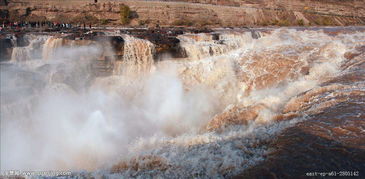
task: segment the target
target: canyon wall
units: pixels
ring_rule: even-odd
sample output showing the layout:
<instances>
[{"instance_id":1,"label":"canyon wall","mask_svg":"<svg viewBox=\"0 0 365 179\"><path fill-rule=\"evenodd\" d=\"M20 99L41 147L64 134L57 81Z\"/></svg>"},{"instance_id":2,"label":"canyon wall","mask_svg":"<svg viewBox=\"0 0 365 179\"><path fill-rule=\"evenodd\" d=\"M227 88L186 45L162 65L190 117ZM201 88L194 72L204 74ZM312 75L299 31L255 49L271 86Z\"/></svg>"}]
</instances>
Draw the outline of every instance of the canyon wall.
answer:
<instances>
[{"instance_id":1,"label":"canyon wall","mask_svg":"<svg viewBox=\"0 0 365 179\"><path fill-rule=\"evenodd\" d=\"M38 1L32 0L10 0L7 6L3 5L0 6L1 15L0 20L20 21L24 20L33 21L42 21L46 20L66 23L70 22L74 23L83 22L101 25L120 25L120 5L124 4L130 7L131 11L131 21L127 26L146 26L150 27L161 26L183 26L206 27L220 27L263 26L274 25L272 26L309 25L361 25L365 24L365 1L361 0L347 0L343 1L333 0L325 0L321 1L307 0L302 1L298 0L291 1L287 0L261 0L257 1L217 0L187 0L165 1L145 1L117 0L112 1L100 0L96 4L94 1L78 0L73 0L69 1L59 0Z\"/></svg>"}]
</instances>

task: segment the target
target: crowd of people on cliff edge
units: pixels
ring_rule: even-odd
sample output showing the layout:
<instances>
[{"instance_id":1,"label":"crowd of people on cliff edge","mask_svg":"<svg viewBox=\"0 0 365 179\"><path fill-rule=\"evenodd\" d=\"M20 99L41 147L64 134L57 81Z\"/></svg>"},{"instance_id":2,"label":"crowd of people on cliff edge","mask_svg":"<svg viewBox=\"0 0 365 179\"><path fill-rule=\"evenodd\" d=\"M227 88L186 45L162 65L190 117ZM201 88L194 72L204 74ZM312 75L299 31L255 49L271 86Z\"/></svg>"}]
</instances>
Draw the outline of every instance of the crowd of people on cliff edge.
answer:
<instances>
[{"instance_id":1,"label":"crowd of people on cliff edge","mask_svg":"<svg viewBox=\"0 0 365 179\"><path fill-rule=\"evenodd\" d=\"M83 23L84 24L79 23L75 25L70 23L65 23L46 21L41 21L33 22L23 21L21 22L2 22L0 26L0 31L3 31L7 29L18 30L30 29L35 28L41 28L46 29L44 28L55 29L64 29L81 28L85 29L88 27L90 30L92 27L92 25Z\"/></svg>"}]
</instances>

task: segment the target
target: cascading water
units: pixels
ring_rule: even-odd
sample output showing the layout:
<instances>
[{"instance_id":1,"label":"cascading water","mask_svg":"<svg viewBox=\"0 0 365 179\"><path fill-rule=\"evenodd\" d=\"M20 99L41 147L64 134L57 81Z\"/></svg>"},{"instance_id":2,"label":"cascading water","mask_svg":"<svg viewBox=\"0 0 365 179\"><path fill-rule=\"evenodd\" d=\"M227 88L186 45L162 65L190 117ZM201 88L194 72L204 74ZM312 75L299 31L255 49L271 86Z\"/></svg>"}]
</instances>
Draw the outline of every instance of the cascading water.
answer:
<instances>
[{"instance_id":1,"label":"cascading water","mask_svg":"<svg viewBox=\"0 0 365 179\"><path fill-rule=\"evenodd\" d=\"M122 75L133 76L140 75L140 73L149 73L152 68L154 60L153 57L155 52L155 48L153 44L150 42L146 40L138 39L128 35L124 35L123 38L125 40L123 61L121 62L117 62L114 69L114 74L118 75Z\"/></svg>"},{"instance_id":2,"label":"cascading water","mask_svg":"<svg viewBox=\"0 0 365 179\"><path fill-rule=\"evenodd\" d=\"M43 45L45 42L45 41L50 37L46 36L25 35L23 38L29 43L28 45L23 47L15 46L13 49L11 57L11 61L19 62L22 61L28 61L34 59L38 59L42 58L41 56L43 49Z\"/></svg>"},{"instance_id":3,"label":"cascading water","mask_svg":"<svg viewBox=\"0 0 365 179\"><path fill-rule=\"evenodd\" d=\"M235 49L242 48L245 46L250 45L254 38L253 37L251 32L245 32L241 33L233 32L228 33L218 34L194 34L182 35L178 36L180 43L181 47L186 54L190 59L201 59L206 57L215 56L221 55Z\"/></svg>"},{"instance_id":4,"label":"cascading water","mask_svg":"<svg viewBox=\"0 0 365 179\"><path fill-rule=\"evenodd\" d=\"M22 61L26 61L30 59L28 49L27 47L14 47L12 52L11 61L18 61L16 62Z\"/></svg>"},{"instance_id":5,"label":"cascading water","mask_svg":"<svg viewBox=\"0 0 365 179\"><path fill-rule=\"evenodd\" d=\"M219 32L219 38L210 34L191 35L187 34L179 36L182 48L186 51L188 59L170 59L157 62L153 61L154 45L150 42L125 35L124 54L123 60L115 62L113 76L90 78L91 71L88 67L93 58L103 56L105 49L91 43L71 48L64 47L65 43L48 39L43 48L49 61L40 60L36 63L17 63L11 68L1 65L1 96L7 96L1 99L1 165L7 169L36 170L74 170L76 175L86 175L114 177L219 178L235 176L267 160L267 155L275 155L274 149L270 143L283 131L326 111L339 104L355 103L363 108L365 92L363 78L364 74L365 32L341 32L335 35L313 30L277 29L260 33L260 39L253 38L252 32ZM350 112L358 115L362 125L365 111L358 110ZM89 174L77 173L81 169L98 170Z\"/></svg>"},{"instance_id":6,"label":"cascading water","mask_svg":"<svg viewBox=\"0 0 365 179\"><path fill-rule=\"evenodd\" d=\"M44 45L43 50L43 54L42 52L43 59L47 59L52 58L55 54L55 50L60 47L62 47L63 41L65 41L61 38L57 38L51 37L52 38L48 38Z\"/></svg>"}]
</instances>

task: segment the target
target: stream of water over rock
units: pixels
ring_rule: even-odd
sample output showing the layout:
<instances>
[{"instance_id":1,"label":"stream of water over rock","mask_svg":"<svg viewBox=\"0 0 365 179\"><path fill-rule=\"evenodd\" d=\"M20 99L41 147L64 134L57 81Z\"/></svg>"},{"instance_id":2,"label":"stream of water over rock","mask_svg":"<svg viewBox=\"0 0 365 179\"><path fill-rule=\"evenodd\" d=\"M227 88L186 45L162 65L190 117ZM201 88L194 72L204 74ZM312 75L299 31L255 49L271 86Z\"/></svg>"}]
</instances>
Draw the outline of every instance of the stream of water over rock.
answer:
<instances>
[{"instance_id":1,"label":"stream of water over rock","mask_svg":"<svg viewBox=\"0 0 365 179\"><path fill-rule=\"evenodd\" d=\"M262 174L262 166L280 171L286 170L275 168L294 159L288 156L304 155L321 157L322 148L304 145L313 138L308 136L321 137L317 145L326 145L328 150L332 148L351 147L359 157L365 152L365 29L294 29L282 28L277 29L262 29L255 32L247 31L218 30L212 33L184 34L178 36L180 48L186 54L186 58L167 57L162 60L154 60L156 51L154 43L124 34L119 34L124 40L123 58L116 59L112 45L86 40L70 40L51 36L29 36L29 46L13 48L10 62L1 62L1 165L3 170L70 170L81 176L185 178L219 178ZM110 61L112 72L106 76L95 75L93 64L106 59ZM364 170L364 161L344 154L335 161L347 158L351 170ZM326 165L324 158L315 161L311 169ZM304 175L304 169L300 169L300 160L293 170L298 175ZM327 145L328 141L336 142L335 146ZM290 145L299 149L290 152ZM78 173L87 169L89 173Z\"/></svg>"}]
</instances>

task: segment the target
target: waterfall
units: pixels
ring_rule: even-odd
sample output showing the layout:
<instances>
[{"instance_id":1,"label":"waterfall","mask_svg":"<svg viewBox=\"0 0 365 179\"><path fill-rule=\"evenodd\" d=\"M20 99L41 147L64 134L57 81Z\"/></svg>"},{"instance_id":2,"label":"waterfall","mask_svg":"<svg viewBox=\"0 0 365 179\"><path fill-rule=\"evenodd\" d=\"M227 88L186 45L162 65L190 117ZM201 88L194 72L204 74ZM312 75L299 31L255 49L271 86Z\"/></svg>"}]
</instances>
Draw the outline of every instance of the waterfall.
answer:
<instances>
[{"instance_id":1,"label":"waterfall","mask_svg":"<svg viewBox=\"0 0 365 179\"><path fill-rule=\"evenodd\" d=\"M331 150L340 152L350 145L357 149L362 136L361 127L365 114L364 106L365 86L364 80L365 32L342 31L336 34L315 30L301 30L282 28L266 31L262 34L250 31L220 31L209 33L180 35L181 47L188 55L187 59L175 58L154 62L155 47L151 42L123 34L124 46L121 60L113 61L113 50L107 45L110 41L71 40L53 37L42 40L30 40L30 46L13 48L12 60L17 62L35 58L38 51L41 60L21 64L0 64L1 80L1 165L10 170L66 170L77 171L71 175L123 178L139 177L174 178L225 178L234 177L249 168L265 165L270 156L283 154L278 147L278 138L286 137L282 144L302 142L305 150L313 136L326 137L335 145ZM114 75L94 76L95 70L109 70L113 70ZM304 128L310 135L291 135ZM98 170L94 173L83 172L79 175L78 170ZM99 171L101 167L113 165L112 169ZM321 155L325 152L319 149L310 151ZM300 150L286 152L299 156ZM291 163L292 156L283 161ZM103 61L111 61L111 65Z\"/></svg>"},{"instance_id":2,"label":"waterfall","mask_svg":"<svg viewBox=\"0 0 365 179\"><path fill-rule=\"evenodd\" d=\"M190 59L196 59L194 60L205 58L205 57L216 56L224 54L236 49L241 48L245 46L250 45L255 38L253 36L251 32L238 33L236 32L229 32L231 33L215 34L187 34L181 35L177 37L180 41L180 45L183 50Z\"/></svg>"},{"instance_id":3,"label":"waterfall","mask_svg":"<svg viewBox=\"0 0 365 179\"><path fill-rule=\"evenodd\" d=\"M14 47L12 52L11 61L18 62L22 61L26 61L30 59L29 52L28 53L28 48L26 47Z\"/></svg>"},{"instance_id":4,"label":"waterfall","mask_svg":"<svg viewBox=\"0 0 365 179\"><path fill-rule=\"evenodd\" d=\"M29 45L22 47L14 47L12 53L11 57L11 61L18 62L31 60L36 59L41 59L40 53L42 50L43 45L48 37L49 36L39 36L31 35L27 35L22 38L25 38L29 43Z\"/></svg>"},{"instance_id":5,"label":"waterfall","mask_svg":"<svg viewBox=\"0 0 365 179\"><path fill-rule=\"evenodd\" d=\"M64 43L64 39L61 38L51 37L47 39L43 47L42 58L45 60L47 60L55 56L57 52L57 48L62 47Z\"/></svg>"},{"instance_id":6,"label":"waterfall","mask_svg":"<svg viewBox=\"0 0 365 179\"><path fill-rule=\"evenodd\" d=\"M126 35L122 37L125 40L123 61L121 62L116 62L114 70L114 74L132 75L132 76L143 73L146 73L150 71L152 66L153 66L154 60L153 58L155 53L155 49L154 45L150 42L146 40L136 38Z\"/></svg>"}]
</instances>

